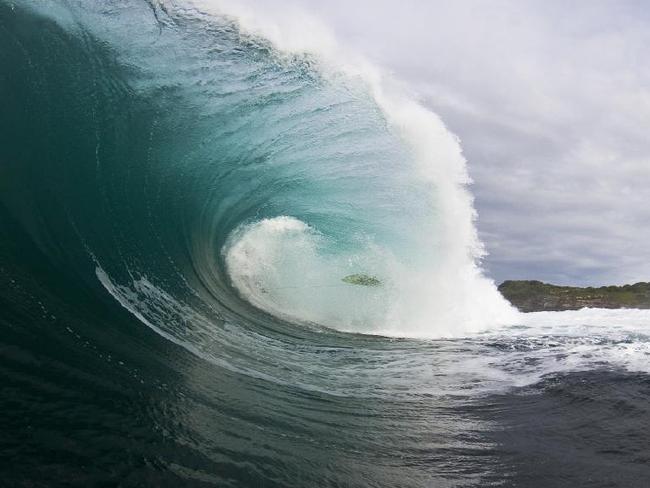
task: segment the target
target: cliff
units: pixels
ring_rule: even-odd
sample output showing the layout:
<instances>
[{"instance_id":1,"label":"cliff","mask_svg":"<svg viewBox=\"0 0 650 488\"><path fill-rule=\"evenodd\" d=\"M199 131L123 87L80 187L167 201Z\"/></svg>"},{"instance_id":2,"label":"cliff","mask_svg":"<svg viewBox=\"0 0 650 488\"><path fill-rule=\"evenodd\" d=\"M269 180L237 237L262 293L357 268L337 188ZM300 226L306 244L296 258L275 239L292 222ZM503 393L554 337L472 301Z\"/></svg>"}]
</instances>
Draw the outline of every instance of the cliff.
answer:
<instances>
[{"instance_id":1,"label":"cliff","mask_svg":"<svg viewBox=\"0 0 650 488\"><path fill-rule=\"evenodd\" d=\"M650 282L641 282L631 285L618 286L588 287L583 288L579 287L559 286L536 281L522 281L506 280L498 288L503 296L522 312L576 310L584 307L599 308L650 308Z\"/></svg>"}]
</instances>

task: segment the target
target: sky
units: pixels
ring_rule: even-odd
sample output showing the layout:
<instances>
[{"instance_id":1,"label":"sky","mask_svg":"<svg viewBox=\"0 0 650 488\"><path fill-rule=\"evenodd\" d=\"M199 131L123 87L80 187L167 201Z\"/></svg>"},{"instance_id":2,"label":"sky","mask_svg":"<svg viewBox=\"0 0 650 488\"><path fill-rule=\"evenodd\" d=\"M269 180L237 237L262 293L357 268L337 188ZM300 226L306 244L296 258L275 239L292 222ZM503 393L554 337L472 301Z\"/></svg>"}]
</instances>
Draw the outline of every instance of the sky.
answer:
<instances>
[{"instance_id":1,"label":"sky","mask_svg":"<svg viewBox=\"0 0 650 488\"><path fill-rule=\"evenodd\" d=\"M487 274L498 282L508 279L534 279L561 284L591 285L631 283L650 280L650 12L647 2L583 0L478 1L376 0L237 0L271 13L300 12L324 25L340 43L360 53L403 82L418 100L437 114L460 139L472 179L479 234L489 254L482 262Z\"/></svg>"}]
</instances>

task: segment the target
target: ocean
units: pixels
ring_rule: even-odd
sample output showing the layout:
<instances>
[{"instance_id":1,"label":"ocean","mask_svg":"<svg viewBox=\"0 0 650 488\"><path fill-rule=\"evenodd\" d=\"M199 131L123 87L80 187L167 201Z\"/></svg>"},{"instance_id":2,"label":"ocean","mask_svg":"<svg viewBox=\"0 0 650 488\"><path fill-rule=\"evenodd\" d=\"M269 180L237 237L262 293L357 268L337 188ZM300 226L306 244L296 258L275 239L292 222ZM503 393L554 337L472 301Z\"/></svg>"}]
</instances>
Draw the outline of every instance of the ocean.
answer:
<instances>
[{"instance_id":1,"label":"ocean","mask_svg":"<svg viewBox=\"0 0 650 488\"><path fill-rule=\"evenodd\" d=\"M520 314L503 299L479 265L484 249L477 235L469 178L459 142L439 118L412 99L389 75L332 41L300 29L284 38L262 18L252 19L232 6L186 1L106 0L0 0L0 486L466 487L501 486L642 487L650 484L650 311L590 310ZM370 276L380 285L363 286L342 280L353 273Z\"/></svg>"}]
</instances>

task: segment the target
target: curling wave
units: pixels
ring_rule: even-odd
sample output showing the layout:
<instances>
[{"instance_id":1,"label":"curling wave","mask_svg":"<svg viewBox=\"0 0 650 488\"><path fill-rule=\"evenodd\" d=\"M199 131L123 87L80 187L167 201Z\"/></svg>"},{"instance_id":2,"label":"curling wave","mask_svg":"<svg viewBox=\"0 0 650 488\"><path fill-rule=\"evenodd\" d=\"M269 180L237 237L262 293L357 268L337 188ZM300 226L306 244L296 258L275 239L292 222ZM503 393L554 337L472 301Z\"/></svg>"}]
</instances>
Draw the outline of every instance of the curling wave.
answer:
<instances>
[{"instance_id":1,"label":"curling wave","mask_svg":"<svg viewBox=\"0 0 650 488\"><path fill-rule=\"evenodd\" d=\"M514 313L477 266L482 250L473 225L474 217L465 166L457 140L434 115L387 87L377 70L367 67L352 73L346 63L332 64L331 54L282 51L229 16L207 14L195 7L169 9L153 6L127 18L119 10L110 15L90 4L72 10L47 8L48 20L66 28L66 41L77 55L68 68L71 100L42 100L42 109L55 118L69 110L60 105L74 103L90 109L72 142L68 134L53 154L65 187L65 219L96 268L103 284L114 283L109 290L138 315L170 334L168 321L211 323L215 315L221 320L233 309L255 315L241 301L285 321L364 333L428 337L460 335L492 325L512 322ZM372 289L346 284L340 278L353 273L376 274L384 285ZM134 37L133 24L155 14ZM145 279L158 293L144 292L140 285ZM157 32L163 28L172 31L163 37ZM70 148L80 153L65 157ZM201 21L202 29L188 28ZM39 2L31 8L45 10Z\"/></svg>"},{"instance_id":2,"label":"curling wave","mask_svg":"<svg viewBox=\"0 0 650 488\"><path fill-rule=\"evenodd\" d=\"M642 456L647 443L639 434L648 424L648 311L586 311L516 316L479 269L482 248L477 238L467 173L458 142L436 116L402 94L377 68L343 50L313 23L247 13L236 3L168 1L0 0L0 365L7 394L0 396L3 417L0 453L10 469L0 473L7 486L40 485L202 486L448 486L525 485L539 477L530 459L550 459L562 482L615 477L631 487L648 478ZM592 430L583 445L598 452L578 463L564 453L567 435L601 427L603 418L617 419L595 444ZM608 459L611 446L625 438L627 425L639 426L627 439L627 454ZM599 407L604 389L616 400Z\"/></svg>"}]
</instances>

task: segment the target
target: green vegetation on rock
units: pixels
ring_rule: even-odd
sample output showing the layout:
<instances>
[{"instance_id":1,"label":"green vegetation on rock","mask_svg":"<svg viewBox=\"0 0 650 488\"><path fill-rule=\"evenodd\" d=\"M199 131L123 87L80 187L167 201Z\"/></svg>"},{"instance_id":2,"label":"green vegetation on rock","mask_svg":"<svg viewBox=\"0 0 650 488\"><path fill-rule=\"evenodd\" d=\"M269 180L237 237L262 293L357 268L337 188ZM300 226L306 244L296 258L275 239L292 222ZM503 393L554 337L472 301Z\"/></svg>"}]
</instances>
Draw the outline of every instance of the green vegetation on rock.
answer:
<instances>
[{"instance_id":1,"label":"green vegetation on rock","mask_svg":"<svg viewBox=\"0 0 650 488\"><path fill-rule=\"evenodd\" d=\"M376 278L365 274L352 274L342 278L343 282L350 284L364 286L379 286L383 283Z\"/></svg>"},{"instance_id":2,"label":"green vegetation on rock","mask_svg":"<svg viewBox=\"0 0 650 488\"><path fill-rule=\"evenodd\" d=\"M640 282L632 285L593 287L581 287L559 286L536 281L521 281L507 280L497 287L504 297L522 312L575 310L586 307L593 308L639 308L646 309L650 308L650 282Z\"/></svg>"}]
</instances>

